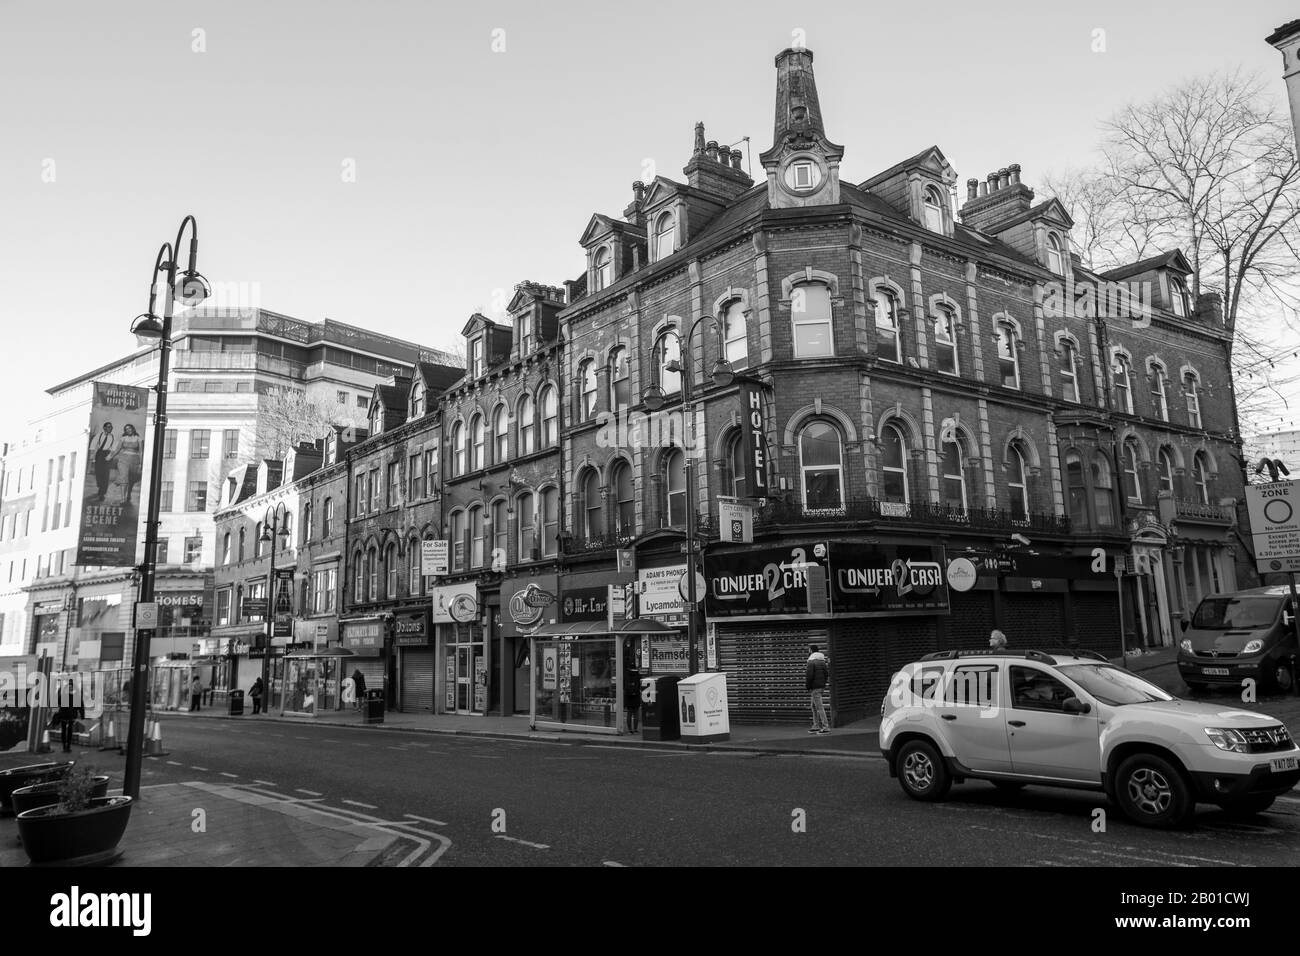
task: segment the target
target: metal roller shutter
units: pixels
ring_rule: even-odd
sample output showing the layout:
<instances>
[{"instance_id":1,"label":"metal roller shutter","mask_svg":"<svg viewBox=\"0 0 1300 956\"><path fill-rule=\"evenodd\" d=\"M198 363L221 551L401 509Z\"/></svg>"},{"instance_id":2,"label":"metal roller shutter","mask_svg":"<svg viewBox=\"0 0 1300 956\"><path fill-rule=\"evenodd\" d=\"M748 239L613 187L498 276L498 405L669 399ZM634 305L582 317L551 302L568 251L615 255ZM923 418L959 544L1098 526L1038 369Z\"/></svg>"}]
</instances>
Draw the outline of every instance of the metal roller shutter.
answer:
<instances>
[{"instance_id":1,"label":"metal roller shutter","mask_svg":"<svg viewBox=\"0 0 1300 956\"><path fill-rule=\"evenodd\" d=\"M400 663L401 671L401 704L403 712L432 712L434 702L435 657L432 649L403 649Z\"/></svg>"},{"instance_id":2,"label":"metal roller shutter","mask_svg":"<svg viewBox=\"0 0 1300 956\"><path fill-rule=\"evenodd\" d=\"M760 630L718 627L719 666L726 673L730 718L739 720L809 721L809 707L804 681L809 642L829 647L829 631L825 628L793 626ZM832 681L834 681L834 665L832 661Z\"/></svg>"},{"instance_id":3,"label":"metal roller shutter","mask_svg":"<svg viewBox=\"0 0 1300 956\"><path fill-rule=\"evenodd\" d=\"M343 669L345 676L350 677L359 668L364 678L367 690L383 689L385 682L385 671L383 658L352 658L343 660Z\"/></svg>"},{"instance_id":4,"label":"metal roller shutter","mask_svg":"<svg viewBox=\"0 0 1300 956\"><path fill-rule=\"evenodd\" d=\"M988 649L990 633L994 628L993 593L987 591L972 591L963 593L950 591L950 602L951 612L947 621L950 648L961 650ZM1017 637L1009 631L1008 637L1013 647L1017 646Z\"/></svg>"},{"instance_id":5,"label":"metal roller shutter","mask_svg":"<svg viewBox=\"0 0 1300 956\"><path fill-rule=\"evenodd\" d=\"M1021 650L1033 648L1050 649L1062 649L1068 646L1069 638L1065 625L1063 595L1051 593L1036 595L1017 593L1008 593L1003 596L1003 629L1007 635L1010 648Z\"/></svg>"}]
</instances>

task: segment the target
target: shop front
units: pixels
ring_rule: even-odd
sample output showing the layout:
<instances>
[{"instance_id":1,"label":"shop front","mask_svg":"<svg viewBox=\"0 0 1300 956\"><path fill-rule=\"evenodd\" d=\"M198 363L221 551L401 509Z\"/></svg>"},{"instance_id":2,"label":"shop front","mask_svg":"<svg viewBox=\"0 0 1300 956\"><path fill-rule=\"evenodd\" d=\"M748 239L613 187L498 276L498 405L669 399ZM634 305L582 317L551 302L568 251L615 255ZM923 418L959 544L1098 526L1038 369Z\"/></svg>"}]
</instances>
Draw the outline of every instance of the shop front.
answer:
<instances>
[{"instance_id":1,"label":"shop front","mask_svg":"<svg viewBox=\"0 0 1300 956\"><path fill-rule=\"evenodd\" d=\"M190 709L191 701L191 683L196 671L190 660L182 654L179 658L169 657L156 658L150 668L150 700L153 711L186 711Z\"/></svg>"},{"instance_id":2,"label":"shop front","mask_svg":"<svg viewBox=\"0 0 1300 956\"><path fill-rule=\"evenodd\" d=\"M437 587L432 590L432 619L436 628L436 662L440 662L435 678L435 701L438 713L470 715L485 715L489 705L490 660L491 644L486 640L476 581L471 580Z\"/></svg>"},{"instance_id":3,"label":"shop front","mask_svg":"<svg viewBox=\"0 0 1300 956\"><path fill-rule=\"evenodd\" d=\"M394 630L393 643L398 656L399 684L398 710L409 713L433 713L435 701L435 647L429 607L395 612L393 626Z\"/></svg>"},{"instance_id":4,"label":"shop front","mask_svg":"<svg viewBox=\"0 0 1300 956\"><path fill-rule=\"evenodd\" d=\"M351 653L348 676L356 670L361 671L367 691L383 690L387 702L387 653L386 638L387 626L384 617L369 616L360 618L340 620L342 646Z\"/></svg>"},{"instance_id":5,"label":"shop front","mask_svg":"<svg viewBox=\"0 0 1300 956\"><path fill-rule=\"evenodd\" d=\"M685 676L690 672L688 647L687 565L683 563L638 569L636 573L636 615L643 619L655 621L666 626L661 633L642 635L640 655L642 671L648 675L673 674ZM707 669L702 627L697 648L697 671ZM697 594L702 600L703 588Z\"/></svg>"},{"instance_id":6,"label":"shop front","mask_svg":"<svg viewBox=\"0 0 1300 956\"><path fill-rule=\"evenodd\" d=\"M193 642L190 662L201 681L204 691L204 705L224 707L227 703L229 694L236 671L236 661L231 653L231 641L215 638L207 638Z\"/></svg>"},{"instance_id":7,"label":"shop front","mask_svg":"<svg viewBox=\"0 0 1300 956\"><path fill-rule=\"evenodd\" d=\"M287 716L313 717L341 710L344 704L342 691L343 683L350 674L349 670L353 657L347 648L333 647L319 651L309 650L293 650L283 658L286 693L282 713Z\"/></svg>"}]
</instances>

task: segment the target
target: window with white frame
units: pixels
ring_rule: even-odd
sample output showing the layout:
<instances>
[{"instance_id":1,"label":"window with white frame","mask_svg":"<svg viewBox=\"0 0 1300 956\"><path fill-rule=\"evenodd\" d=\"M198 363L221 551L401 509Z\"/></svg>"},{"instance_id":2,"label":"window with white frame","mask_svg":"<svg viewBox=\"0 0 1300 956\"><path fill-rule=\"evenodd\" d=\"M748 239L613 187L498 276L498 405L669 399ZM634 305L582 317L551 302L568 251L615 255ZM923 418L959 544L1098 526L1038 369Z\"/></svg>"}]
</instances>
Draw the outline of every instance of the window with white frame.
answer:
<instances>
[{"instance_id":1,"label":"window with white frame","mask_svg":"<svg viewBox=\"0 0 1300 956\"><path fill-rule=\"evenodd\" d=\"M1174 481L1175 469L1172 451L1166 446L1162 446L1158 451L1158 473L1159 491L1168 493L1172 495L1174 491Z\"/></svg>"},{"instance_id":2,"label":"window with white frame","mask_svg":"<svg viewBox=\"0 0 1300 956\"><path fill-rule=\"evenodd\" d=\"M747 450L741 429L734 429L726 444L726 453L723 460L722 493L739 498L748 497L748 489L746 479Z\"/></svg>"},{"instance_id":3,"label":"window with white frame","mask_svg":"<svg viewBox=\"0 0 1300 956\"><path fill-rule=\"evenodd\" d=\"M1128 414L1134 414L1134 409L1131 385L1131 366L1128 357L1122 353L1116 352L1114 356L1112 371L1116 400L1117 409Z\"/></svg>"},{"instance_id":4,"label":"window with white frame","mask_svg":"<svg viewBox=\"0 0 1300 956\"><path fill-rule=\"evenodd\" d=\"M949 511L964 514L967 508L967 491L964 470L966 456L963 439L958 435L954 441L942 443L942 480L941 485L944 505Z\"/></svg>"},{"instance_id":5,"label":"window with white frame","mask_svg":"<svg viewBox=\"0 0 1300 956\"><path fill-rule=\"evenodd\" d=\"M1139 467L1139 454L1136 440L1129 438L1123 444L1122 458L1124 470L1124 481L1126 497L1131 501L1141 505L1142 501Z\"/></svg>"},{"instance_id":6,"label":"window with white frame","mask_svg":"<svg viewBox=\"0 0 1300 956\"><path fill-rule=\"evenodd\" d=\"M1094 456L1090 466L1090 471L1093 487L1094 512L1098 525L1106 527L1114 526L1115 521L1115 509L1111 477L1111 466L1103 454L1097 452Z\"/></svg>"},{"instance_id":7,"label":"window with white frame","mask_svg":"<svg viewBox=\"0 0 1300 956\"><path fill-rule=\"evenodd\" d=\"M499 499L491 506L493 551L492 566L494 570L503 570L508 550L509 518L508 505L505 499Z\"/></svg>"},{"instance_id":8,"label":"window with white frame","mask_svg":"<svg viewBox=\"0 0 1300 956\"><path fill-rule=\"evenodd\" d=\"M610 375L610 411L617 411L627 409L631 403L631 387L628 358L628 349L621 346L611 351L609 359Z\"/></svg>"},{"instance_id":9,"label":"window with white frame","mask_svg":"<svg viewBox=\"0 0 1300 956\"><path fill-rule=\"evenodd\" d=\"M484 416L476 412L471 420L470 431L472 438L471 452L469 468L474 470L486 467L486 428Z\"/></svg>"},{"instance_id":10,"label":"window with white frame","mask_svg":"<svg viewBox=\"0 0 1300 956\"><path fill-rule=\"evenodd\" d=\"M687 493L685 462L685 456L683 450L677 449L672 451L666 456L664 466L664 484L666 496L665 502L666 508L666 524L671 527L683 527L686 521L687 507L686 501Z\"/></svg>"},{"instance_id":11,"label":"window with white frame","mask_svg":"<svg viewBox=\"0 0 1300 956\"><path fill-rule=\"evenodd\" d=\"M466 432L462 423L456 422L452 427L450 438L453 452L453 474L458 476L466 473L467 465L467 447Z\"/></svg>"},{"instance_id":12,"label":"window with white frame","mask_svg":"<svg viewBox=\"0 0 1300 956\"><path fill-rule=\"evenodd\" d=\"M582 483L584 534L587 539L595 539L600 537L604 534L603 512L602 483L597 469L591 468L587 472Z\"/></svg>"},{"instance_id":13,"label":"window with white frame","mask_svg":"<svg viewBox=\"0 0 1300 956\"><path fill-rule=\"evenodd\" d=\"M1151 398L1156 417L1163 421L1169 421L1166 393L1167 379L1164 367L1160 363L1152 362L1149 367L1149 377Z\"/></svg>"},{"instance_id":14,"label":"window with white frame","mask_svg":"<svg viewBox=\"0 0 1300 956\"><path fill-rule=\"evenodd\" d=\"M1078 527L1087 527L1089 523L1086 485L1082 458L1076 452L1068 452L1065 458L1067 505L1071 522Z\"/></svg>"},{"instance_id":15,"label":"window with white frame","mask_svg":"<svg viewBox=\"0 0 1300 956\"><path fill-rule=\"evenodd\" d=\"M830 357L834 355L831 297L829 287L820 283L805 283L794 288L791 293L791 315L794 358Z\"/></svg>"},{"instance_id":16,"label":"window with white frame","mask_svg":"<svg viewBox=\"0 0 1300 956\"><path fill-rule=\"evenodd\" d=\"M452 562L452 570L464 570L466 566L467 551L466 530L466 513L462 510L457 510L452 512L449 523L449 536L451 540Z\"/></svg>"},{"instance_id":17,"label":"window with white frame","mask_svg":"<svg viewBox=\"0 0 1300 956\"><path fill-rule=\"evenodd\" d=\"M555 386L548 384L541 391L539 401L541 407L542 423L542 447L556 447L559 442L559 420L558 393Z\"/></svg>"},{"instance_id":18,"label":"window with white frame","mask_svg":"<svg viewBox=\"0 0 1300 956\"><path fill-rule=\"evenodd\" d=\"M592 419L595 415L597 406L598 387L595 360L589 358L579 363L580 401L580 417L583 421Z\"/></svg>"},{"instance_id":19,"label":"window with white frame","mask_svg":"<svg viewBox=\"0 0 1300 956\"><path fill-rule=\"evenodd\" d=\"M232 538L231 533L227 532L223 536L222 559L221 563L224 565L231 563Z\"/></svg>"},{"instance_id":20,"label":"window with white frame","mask_svg":"<svg viewBox=\"0 0 1300 956\"><path fill-rule=\"evenodd\" d=\"M1171 304L1171 310L1177 317L1187 317L1187 290L1185 284L1179 279L1170 276L1169 285Z\"/></svg>"},{"instance_id":21,"label":"window with white frame","mask_svg":"<svg viewBox=\"0 0 1300 956\"><path fill-rule=\"evenodd\" d=\"M1196 493L1196 499L1198 503L1205 505L1210 504L1209 467L1208 460L1204 452L1197 451L1193 458L1193 477Z\"/></svg>"},{"instance_id":22,"label":"window with white frame","mask_svg":"<svg viewBox=\"0 0 1300 956\"><path fill-rule=\"evenodd\" d=\"M1059 365L1059 373L1062 385L1062 395L1065 400L1077 403L1081 402L1077 371L1077 347L1072 340L1064 338L1060 340L1058 353Z\"/></svg>"},{"instance_id":23,"label":"window with white frame","mask_svg":"<svg viewBox=\"0 0 1300 956\"><path fill-rule=\"evenodd\" d=\"M422 417L424 413L424 389L422 381L418 377L412 387L410 402L410 417L413 419Z\"/></svg>"},{"instance_id":24,"label":"window with white frame","mask_svg":"<svg viewBox=\"0 0 1300 956\"><path fill-rule=\"evenodd\" d=\"M521 355L526 355L532 352L534 345L534 334L533 315L531 311L525 311L518 316L517 323Z\"/></svg>"},{"instance_id":25,"label":"window with white frame","mask_svg":"<svg viewBox=\"0 0 1300 956\"><path fill-rule=\"evenodd\" d=\"M544 557L554 556L558 553L559 531L559 489L553 486L542 490L539 496L540 513L538 522L542 532L541 552Z\"/></svg>"},{"instance_id":26,"label":"window with white frame","mask_svg":"<svg viewBox=\"0 0 1300 956\"><path fill-rule=\"evenodd\" d=\"M219 626L229 625L231 622L230 616L231 608L231 597L232 593L229 587L216 591L216 619L215 623Z\"/></svg>"},{"instance_id":27,"label":"window with white frame","mask_svg":"<svg viewBox=\"0 0 1300 956\"><path fill-rule=\"evenodd\" d=\"M880 438L882 469L882 496L885 501L900 503L910 502L907 466L908 451L906 439L901 429L896 424L888 423L881 428Z\"/></svg>"},{"instance_id":28,"label":"window with white frame","mask_svg":"<svg viewBox=\"0 0 1300 956\"><path fill-rule=\"evenodd\" d=\"M359 603L365 601L365 560L363 552L359 550L354 554L354 567L353 600Z\"/></svg>"},{"instance_id":29,"label":"window with white frame","mask_svg":"<svg viewBox=\"0 0 1300 956\"><path fill-rule=\"evenodd\" d=\"M470 541L470 568L479 568L484 567L486 543L485 533L484 510L482 504L475 504L469 509L468 526Z\"/></svg>"},{"instance_id":30,"label":"window with white frame","mask_svg":"<svg viewBox=\"0 0 1300 956\"><path fill-rule=\"evenodd\" d=\"M481 377L485 373L484 350L484 340L481 336L472 340L470 347L470 377L475 378Z\"/></svg>"},{"instance_id":31,"label":"window with white frame","mask_svg":"<svg viewBox=\"0 0 1300 956\"><path fill-rule=\"evenodd\" d=\"M1065 275L1063 246L1059 238L1053 233L1048 233L1047 240L1047 260L1049 270L1060 277Z\"/></svg>"},{"instance_id":32,"label":"window with white frame","mask_svg":"<svg viewBox=\"0 0 1300 956\"><path fill-rule=\"evenodd\" d=\"M677 332L672 329L665 329L656 340L653 355L653 364L656 372L658 385L667 396L681 391L681 371L670 370L669 365L680 366L680 342Z\"/></svg>"},{"instance_id":33,"label":"window with white frame","mask_svg":"<svg viewBox=\"0 0 1300 956\"><path fill-rule=\"evenodd\" d=\"M798 439L802 484L803 506L807 511L831 511L844 509L843 445L839 430L826 421L812 421L801 427Z\"/></svg>"},{"instance_id":34,"label":"window with white frame","mask_svg":"<svg viewBox=\"0 0 1300 956\"><path fill-rule=\"evenodd\" d=\"M1008 322L999 322L996 328L996 339L999 373L999 384L1008 389L1019 389L1021 385L1019 367L1018 339L1014 325Z\"/></svg>"},{"instance_id":35,"label":"window with white frame","mask_svg":"<svg viewBox=\"0 0 1300 956\"><path fill-rule=\"evenodd\" d=\"M635 535L635 497L632 470L626 461L619 461L614 466L610 484L614 492L616 500L616 510L615 514L616 524L615 530L618 535L624 537Z\"/></svg>"},{"instance_id":36,"label":"window with white frame","mask_svg":"<svg viewBox=\"0 0 1300 956\"><path fill-rule=\"evenodd\" d=\"M377 548L371 547L367 554L368 582L368 600L373 601L379 600L379 587L380 565L379 554Z\"/></svg>"},{"instance_id":37,"label":"window with white frame","mask_svg":"<svg viewBox=\"0 0 1300 956\"><path fill-rule=\"evenodd\" d=\"M1192 371L1185 372L1183 389L1185 394L1188 422L1192 428L1202 428L1202 420L1199 396L1199 380L1197 374Z\"/></svg>"},{"instance_id":38,"label":"window with white frame","mask_svg":"<svg viewBox=\"0 0 1300 956\"><path fill-rule=\"evenodd\" d=\"M597 292L606 289L613 281L613 270L612 257L608 248L603 247L595 253L593 260L593 291Z\"/></svg>"},{"instance_id":39,"label":"window with white frame","mask_svg":"<svg viewBox=\"0 0 1300 956\"><path fill-rule=\"evenodd\" d=\"M332 498L326 498L323 505L323 511L321 529L322 538L328 538L332 535L333 519L333 502Z\"/></svg>"},{"instance_id":40,"label":"window with white frame","mask_svg":"<svg viewBox=\"0 0 1300 956\"><path fill-rule=\"evenodd\" d=\"M398 597L399 568L398 559L398 550L395 543L390 543L385 550L385 567L386 585L385 598L392 601Z\"/></svg>"},{"instance_id":41,"label":"window with white frame","mask_svg":"<svg viewBox=\"0 0 1300 956\"><path fill-rule=\"evenodd\" d=\"M742 369L748 365L748 356L747 323L743 303L739 300L733 300L726 308L722 316L723 336L723 357L735 369Z\"/></svg>"},{"instance_id":42,"label":"window with white frame","mask_svg":"<svg viewBox=\"0 0 1300 956\"><path fill-rule=\"evenodd\" d=\"M923 202L925 227L931 231L941 234L945 233L944 201L937 187L933 186L927 186L924 191Z\"/></svg>"},{"instance_id":43,"label":"window with white frame","mask_svg":"<svg viewBox=\"0 0 1300 956\"><path fill-rule=\"evenodd\" d=\"M412 597L421 596L424 592L422 570L422 551L420 542L418 538L411 538L407 544L409 559L408 595Z\"/></svg>"},{"instance_id":44,"label":"window with white frame","mask_svg":"<svg viewBox=\"0 0 1300 956\"><path fill-rule=\"evenodd\" d=\"M959 373L956 331L956 318L954 310L950 306L941 303L936 306L934 312L934 330L936 357L936 367L939 372L954 375Z\"/></svg>"},{"instance_id":45,"label":"window with white frame","mask_svg":"<svg viewBox=\"0 0 1300 956\"><path fill-rule=\"evenodd\" d=\"M875 324L877 344L877 355L881 360L898 363L902 361L901 341L898 310L898 298L887 288L877 288L873 294L875 305Z\"/></svg>"},{"instance_id":46,"label":"window with white frame","mask_svg":"<svg viewBox=\"0 0 1300 956\"><path fill-rule=\"evenodd\" d=\"M519 559L523 561L537 560L536 546L537 530L536 524L535 496L530 492L525 492L518 497L516 504L516 512L518 528L518 537Z\"/></svg>"},{"instance_id":47,"label":"window with white frame","mask_svg":"<svg viewBox=\"0 0 1300 956\"><path fill-rule=\"evenodd\" d=\"M1029 516L1029 503L1027 485L1026 457L1018 441L1010 445L1007 460L1007 479L1011 517L1015 521L1027 521Z\"/></svg>"},{"instance_id":48,"label":"window with white frame","mask_svg":"<svg viewBox=\"0 0 1300 956\"><path fill-rule=\"evenodd\" d=\"M494 446L494 464L501 464L507 461L509 457L508 448L509 422L509 416L505 405L501 405L495 410L493 424Z\"/></svg>"},{"instance_id":49,"label":"window with white frame","mask_svg":"<svg viewBox=\"0 0 1300 956\"><path fill-rule=\"evenodd\" d=\"M655 253L654 258L656 262L665 259L673 253L675 240L675 221L672 213L665 213L656 220L654 236L655 236Z\"/></svg>"},{"instance_id":50,"label":"window with white frame","mask_svg":"<svg viewBox=\"0 0 1300 956\"><path fill-rule=\"evenodd\" d=\"M518 439L517 451L520 456L534 453L537 449L536 438L535 405L532 397L527 395L520 401L518 416Z\"/></svg>"}]
</instances>

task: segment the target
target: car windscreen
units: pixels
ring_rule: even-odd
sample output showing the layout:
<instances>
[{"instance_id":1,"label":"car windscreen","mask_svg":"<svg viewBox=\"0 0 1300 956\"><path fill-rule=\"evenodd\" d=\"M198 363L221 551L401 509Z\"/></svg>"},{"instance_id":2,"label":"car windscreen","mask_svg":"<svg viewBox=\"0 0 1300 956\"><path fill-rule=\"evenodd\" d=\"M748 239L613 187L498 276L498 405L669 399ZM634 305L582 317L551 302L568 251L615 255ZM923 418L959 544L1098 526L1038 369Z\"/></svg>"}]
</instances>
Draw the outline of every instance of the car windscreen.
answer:
<instances>
[{"instance_id":1,"label":"car windscreen","mask_svg":"<svg viewBox=\"0 0 1300 956\"><path fill-rule=\"evenodd\" d=\"M1224 596L1204 599L1198 607L1192 619L1192 626L1201 629L1256 629L1270 626L1276 618L1282 601L1281 597L1248 597L1236 598Z\"/></svg>"},{"instance_id":2,"label":"car windscreen","mask_svg":"<svg viewBox=\"0 0 1300 956\"><path fill-rule=\"evenodd\" d=\"M1174 700L1175 698L1155 685L1129 672L1107 664L1080 663L1059 667L1061 673L1081 686L1100 701L1113 706L1145 702Z\"/></svg>"}]
</instances>

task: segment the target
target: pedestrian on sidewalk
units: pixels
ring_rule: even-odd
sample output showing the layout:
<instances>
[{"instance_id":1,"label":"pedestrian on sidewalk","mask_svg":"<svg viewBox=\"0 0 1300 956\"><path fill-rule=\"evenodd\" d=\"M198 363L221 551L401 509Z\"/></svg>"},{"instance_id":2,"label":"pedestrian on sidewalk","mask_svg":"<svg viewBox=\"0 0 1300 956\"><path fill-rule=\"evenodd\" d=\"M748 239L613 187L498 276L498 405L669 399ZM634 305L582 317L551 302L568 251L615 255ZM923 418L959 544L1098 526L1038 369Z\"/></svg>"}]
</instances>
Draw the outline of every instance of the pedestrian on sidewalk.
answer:
<instances>
[{"instance_id":1,"label":"pedestrian on sidewalk","mask_svg":"<svg viewBox=\"0 0 1300 956\"><path fill-rule=\"evenodd\" d=\"M829 663L817 644L811 644L809 656L806 663L806 689L809 693L813 720L813 726L808 732L812 734L828 734L830 731L823 700L823 691L829 680Z\"/></svg>"},{"instance_id":2,"label":"pedestrian on sidewalk","mask_svg":"<svg viewBox=\"0 0 1300 956\"><path fill-rule=\"evenodd\" d=\"M191 694L191 701L190 712L199 712L203 690L202 682L199 676L195 674L191 682L190 690Z\"/></svg>"},{"instance_id":3,"label":"pedestrian on sidewalk","mask_svg":"<svg viewBox=\"0 0 1300 956\"><path fill-rule=\"evenodd\" d=\"M363 674L358 667L354 672L352 676L354 687L354 709L361 709L365 695L366 690L365 679Z\"/></svg>"},{"instance_id":4,"label":"pedestrian on sidewalk","mask_svg":"<svg viewBox=\"0 0 1300 956\"><path fill-rule=\"evenodd\" d=\"M61 735L62 751L66 753L71 751L71 747L76 721L85 718L84 706L77 705L75 701L76 692L73 680L69 680L67 687L61 696L60 705L53 720L60 727Z\"/></svg>"},{"instance_id":5,"label":"pedestrian on sidewalk","mask_svg":"<svg viewBox=\"0 0 1300 956\"><path fill-rule=\"evenodd\" d=\"M253 704L252 715L258 715L261 711L261 702L264 689L262 678L259 675L250 689L249 693Z\"/></svg>"},{"instance_id":6,"label":"pedestrian on sidewalk","mask_svg":"<svg viewBox=\"0 0 1300 956\"><path fill-rule=\"evenodd\" d=\"M1005 634L1001 630L995 629L990 633L989 646L994 652L999 652L1007 650L1008 644L1008 640Z\"/></svg>"},{"instance_id":7,"label":"pedestrian on sidewalk","mask_svg":"<svg viewBox=\"0 0 1300 956\"><path fill-rule=\"evenodd\" d=\"M624 659L624 684L623 689L627 731L635 734L638 730L639 713L641 702L641 673L637 667L635 642L629 641L625 648Z\"/></svg>"}]
</instances>

